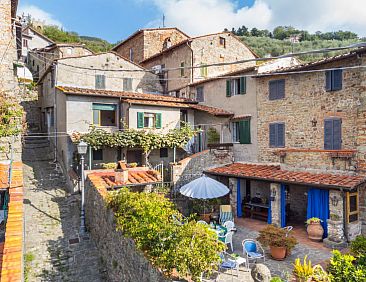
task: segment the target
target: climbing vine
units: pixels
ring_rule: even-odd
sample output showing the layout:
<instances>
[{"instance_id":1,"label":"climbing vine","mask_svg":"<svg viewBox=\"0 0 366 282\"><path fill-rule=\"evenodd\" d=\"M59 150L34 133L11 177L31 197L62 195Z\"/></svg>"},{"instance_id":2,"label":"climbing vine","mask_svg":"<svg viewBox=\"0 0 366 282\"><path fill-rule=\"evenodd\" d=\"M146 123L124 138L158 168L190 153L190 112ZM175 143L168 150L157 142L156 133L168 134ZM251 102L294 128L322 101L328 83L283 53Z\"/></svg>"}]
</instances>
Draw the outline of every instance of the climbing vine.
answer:
<instances>
[{"instance_id":1,"label":"climbing vine","mask_svg":"<svg viewBox=\"0 0 366 282\"><path fill-rule=\"evenodd\" d=\"M23 114L22 110L17 104L6 101L4 97L0 97L0 137L6 137L14 135L16 135L21 132L21 125L20 121L19 121Z\"/></svg>"},{"instance_id":2,"label":"climbing vine","mask_svg":"<svg viewBox=\"0 0 366 282\"><path fill-rule=\"evenodd\" d=\"M165 135L152 130L140 130L128 128L122 131L113 132L111 133L99 128L92 128L87 134L76 134L74 135L77 141L83 141L85 142L94 149L98 149L102 147L109 147L113 148L117 147L130 148L141 148L145 154L146 154L155 149L166 148L175 148L173 147L183 148L193 136L195 136L198 132L187 125L181 126L183 127L169 130Z\"/></svg>"}]
</instances>

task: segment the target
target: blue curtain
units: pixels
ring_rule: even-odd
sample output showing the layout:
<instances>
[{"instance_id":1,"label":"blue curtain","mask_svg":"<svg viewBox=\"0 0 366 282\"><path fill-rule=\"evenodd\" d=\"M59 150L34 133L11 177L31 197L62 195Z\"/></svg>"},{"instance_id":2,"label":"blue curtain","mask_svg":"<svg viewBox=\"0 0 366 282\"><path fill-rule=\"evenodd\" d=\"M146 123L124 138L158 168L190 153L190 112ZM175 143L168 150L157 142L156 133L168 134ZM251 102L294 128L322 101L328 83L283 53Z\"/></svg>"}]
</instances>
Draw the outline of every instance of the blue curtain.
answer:
<instances>
[{"instance_id":1,"label":"blue curtain","mask_svg":"<svg viewBox=\"0 0 366 282\"><path fill-rule=\"evenodd\" d=\"M272 224L272 220L271 205L271 199L269 202L268 216L267 221L268 224Z\"/></svg>"},{"instance_id":2,"label":"blue curtain","mask_svg":"<svg viewBox=\"0 0 366 282\"><path fill-rule=\"evenodd\" d=\"M285 227L286 225L286 200L285 185L283 184L281 184L280 197L280 202L281 218L281 227Z\"/></svg>"},{"instance_id":3,"label":"blue curtain","mask_svg":"<svg viewBox=\"0 0 366 282\"><path fill-rule=\"evenodd\" d=\"M308 219L314 217L320 218L322 221L322 225L324 229L324 233L323 238L327 237L327 219L329 219L329 192L328 190L324 190L312 188L308 192L307 218Z\"/></svg>"},{"instance_id":4,"label":"blue curtain","mask_svg":"<svg viewBox=\"0 0 366 282\"><path fill-rule=\"evenodd\" d=\"M240 180L238 177L237 182L237 217L242 217L242 206L241 189Z\"/></svg>"}]
</instances>

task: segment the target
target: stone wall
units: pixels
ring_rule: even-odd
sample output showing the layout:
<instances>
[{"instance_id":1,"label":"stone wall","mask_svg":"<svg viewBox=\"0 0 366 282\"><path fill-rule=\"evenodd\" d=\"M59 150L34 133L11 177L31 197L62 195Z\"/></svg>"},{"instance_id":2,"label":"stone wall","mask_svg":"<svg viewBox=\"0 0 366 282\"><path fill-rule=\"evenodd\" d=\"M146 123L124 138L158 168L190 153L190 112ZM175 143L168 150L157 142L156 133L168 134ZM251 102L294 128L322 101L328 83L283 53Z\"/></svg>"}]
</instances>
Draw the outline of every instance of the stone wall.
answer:
<instances>
[{"instance_id":1,"label":"stone wall","mask_svg":"<svg viewBox=\"0 0 366 282\"><path fill-rule=\"evenodd\" d=\"M155 268L151 264L144 256L141 252L137 250L133 240L123 236L122 232L116 230L116 219L112 211L106 207L105 197L108 193L100 177L89 174L86 186L85 202L86 220L87 228L96 244L101 255L107 270L108 281L115 282L123 281L128 282L166 282L171 281L167 279Z\"/></svg>"},{"instance_id":2,"label":"stone wall","mask_svg":"<svg viewBox=\"0 0 366 282\"><path fill-rule=\"evenodd\" d=\"M182 160L176 164L172 164L172 181L174 185L175 189L177 189L193 180L198 178L203 175L203 171L216 167L222 166L233 162L233 155L231 150L226 150L212 149L200 152Z\"/></svg>"}]
</instances>

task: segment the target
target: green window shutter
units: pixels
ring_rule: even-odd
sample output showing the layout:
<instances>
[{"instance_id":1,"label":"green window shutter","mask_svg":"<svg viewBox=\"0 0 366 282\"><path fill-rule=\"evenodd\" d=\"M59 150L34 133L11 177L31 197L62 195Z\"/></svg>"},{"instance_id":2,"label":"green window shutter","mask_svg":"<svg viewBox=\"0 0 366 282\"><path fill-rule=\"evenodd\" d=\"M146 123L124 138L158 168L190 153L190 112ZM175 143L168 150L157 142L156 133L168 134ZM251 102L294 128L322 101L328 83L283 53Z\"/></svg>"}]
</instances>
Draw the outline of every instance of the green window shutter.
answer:
<instances>
[{"instance_id":1,"label":"green window shutter","mask_svg":"<svg viewBox=\"0 0 366 282\"><path fill-rule=\"evenodd\" d=\"M99 110L93 109L93 124L95 125L99 125Z\"/></svg>"},{"instance_id":2,"label":"green window shutter","mask_svg":"<svg viewBox=\"0 0 366 282\"><path fill-rule=\"evenodd\" d=\"M231 82L232 81L228 80L226 82L226 96L229 97L231 96Z\"/></svg>"},{"instance_id":3,"label":"green window shutter","mask_svg":"<svg viewBox=\"0 0 366 282\"><path fill-rule=\"evenodd\" d=\"M239 138L240 144L249 144L251 143L250 126L250 120L241 120L243 121L239 121Z\"/></svg>"},{"instance_id":4,"label":"green window shutter","mask_svg":"<svg viewBox=\"0 0 366 282\"><path fill-rule=\"evenodd\" d=\"M144 126L144 113L142 112L138 112L137 115L137 128L143 128Z\"/></svg>"},{"instance_id":5,"label":"green window shutter","mask_svg":"<svg viewBox=\"0 0 366 282\"><path fill-rule=\"evenodd\" d=\"M240 80L240 94L246 94L246 77L241 77Z\"/></svg>"},{"instance_id":6,"label":"green window shutter","mask_svg":"<svg viewBox=\"0 0 366 282\"><path fill-rule=\"evenodd\" d=\"M156 115L155 126L158 130L159 129L162 127L162 115L161 113L157 113Z\"/></svg>"}]
</instances>

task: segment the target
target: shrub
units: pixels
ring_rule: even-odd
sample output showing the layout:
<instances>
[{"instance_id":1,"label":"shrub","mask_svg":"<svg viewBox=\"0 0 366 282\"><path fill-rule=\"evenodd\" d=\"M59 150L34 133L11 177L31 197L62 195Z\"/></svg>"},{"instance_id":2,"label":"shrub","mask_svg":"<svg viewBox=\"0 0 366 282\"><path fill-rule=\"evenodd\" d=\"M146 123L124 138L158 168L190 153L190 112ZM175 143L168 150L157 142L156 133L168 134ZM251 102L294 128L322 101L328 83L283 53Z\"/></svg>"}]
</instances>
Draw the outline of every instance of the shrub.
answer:
<instances>
[{"instance_id":1,"label":"shrub","mask_svg":"<svg viewBox=\"0 0 366 282\"><path fill-rule=\"evenodd\" d=\"M257 238L258 241L265 246L284 247L286 247L288 251L290 251L294 248L297 243L297 242L296 238L290 235L286 236L287 232L283 229L275 226L273 225L269 225L260 231L259 230L259 235Z\"/></svg>"},{"instance_id":2,"label":"shrub","mask_svg":"<svg viewBox=\"0 0 366 282\"><path fill-rule=\"evenodd\" d=\"M220 259L218 254L226 248L224 244L217 240L217 235L206 227L198 224L194 221L188 220L183 224L178 224L175 222L182 222L182 215L175 209L174 204L162 195L151 193L134 193L125 188L115 192L111 193L108 198L108 206L114 210L117 221L117 229L122 231L124 235L134 239L137 248L145 253L150 261L156 266L163 270L167 275L171 275L172 271L176 270L181 278L190 276L193 280L197 280L201 273L205 271L210 272L219 263Z\"/></svg>"},{"instance_id":3,"label":"shrub","mask_svg":"<svg viewBox=\"0 0 366 282\"><path fill-rule=\"evenodd\" d=\"M269 281L272 282L283 282L283 280L279 277L274 277Z\"/></svg>"},{"instance_id":4,"label":"shrub","mask_svg":"<svg viewBox=\"0 0 366 282\"><path fill-rule=\"evenodd\" d=\"M356 258L349 254L341 254L338 250L333 251L333 256L330 261L328 268L329 276L332 282L355 282L366 281L366 267L362 265L355 264Z\"/></svg>"},{"instance_id":5,"label":"shrub","mask_svg":"<svg viewBox=\"0 0 366 282\"><path fill-rule=\"evenodd\" d=\"M310 260L307 260L307 256L305 256L303 260L303 264L301 263L300 258L298 258L296 259L294 265L293 263L294 268L293 273L299 281L307 281L313 274L313 268Z\"/></svg>"},{"instance_id":6,"label":"shrub","mask_svg":"<svg viewBox=\"0 0 366 282\"><path fill-rule=\"evenodd\" d=\"M350 246L351 252L353 255L357 257L366 255L366 237L362 235L360 235L356 237L354 241L352 241Z\"/></svg>"}]
</instances>

